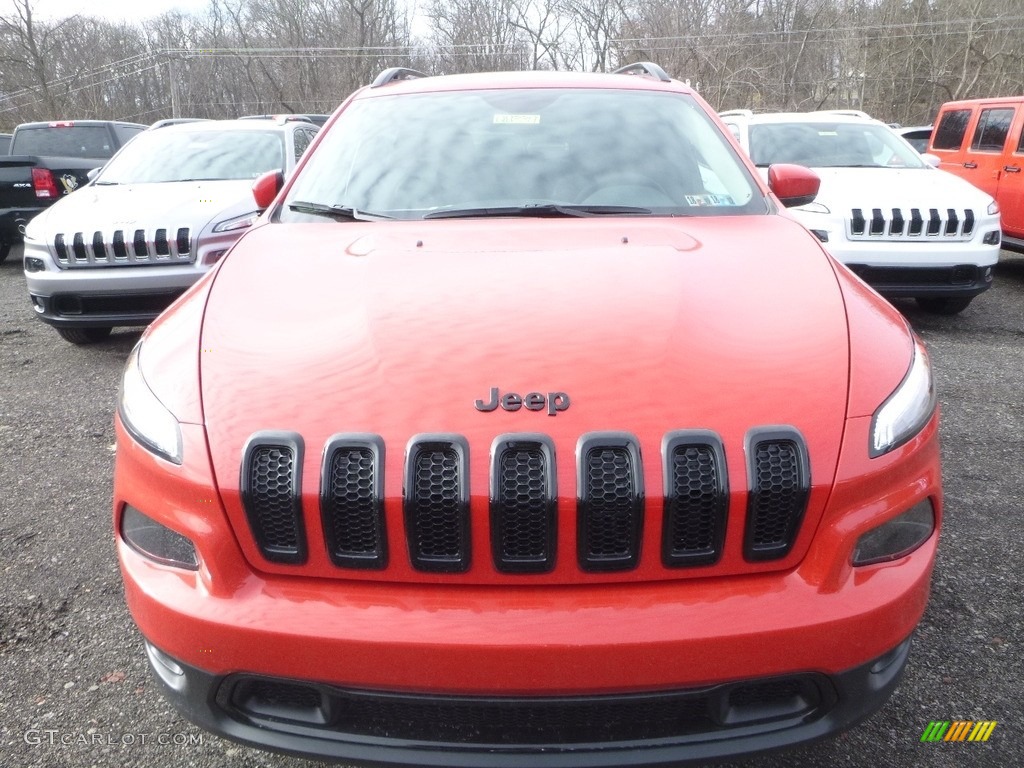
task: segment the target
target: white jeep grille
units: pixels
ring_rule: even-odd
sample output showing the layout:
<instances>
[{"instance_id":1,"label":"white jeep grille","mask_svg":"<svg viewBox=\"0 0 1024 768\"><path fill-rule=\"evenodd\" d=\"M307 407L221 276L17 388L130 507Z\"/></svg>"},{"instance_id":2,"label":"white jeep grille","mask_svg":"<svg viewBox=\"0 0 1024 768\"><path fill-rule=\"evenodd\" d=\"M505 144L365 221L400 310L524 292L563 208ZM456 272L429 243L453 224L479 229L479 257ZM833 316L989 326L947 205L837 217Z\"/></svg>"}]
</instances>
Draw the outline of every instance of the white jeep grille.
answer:
<instances>
[{"instance_id":1,"label":"white jeep grille","mask_svg":"<svg viewBox=\"0 0 1024 768\"><path fill-rule=\"evenodd\" d=\"M936 208L870 208L853 208L847 223L847 235L851 240L916 241L927 241L938 240L952 242L969 241L975 232L975 215L972 209Z\"/></svg>"},{"instance_id":2,"label":"white jeep grille","mask_svg":"<svg viewBox=\"0 0 1024 768\"><path fill-rule=\"evenodd\" d=\"M59 266L68 268L95 267L119 264L136 265L179 263L192 263L196 258L188 227L181 227L176 229L166 228L126 230L62 233L56 235L52 243Z\"/></svg>"}]
</instances>

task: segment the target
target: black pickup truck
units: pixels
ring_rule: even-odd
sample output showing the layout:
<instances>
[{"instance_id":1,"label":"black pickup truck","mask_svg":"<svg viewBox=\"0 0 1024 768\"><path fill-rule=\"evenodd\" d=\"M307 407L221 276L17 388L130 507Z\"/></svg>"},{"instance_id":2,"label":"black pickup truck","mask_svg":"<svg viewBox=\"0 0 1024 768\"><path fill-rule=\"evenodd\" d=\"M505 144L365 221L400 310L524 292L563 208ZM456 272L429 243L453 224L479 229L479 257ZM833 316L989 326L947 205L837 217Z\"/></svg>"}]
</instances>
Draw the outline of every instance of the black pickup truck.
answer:
<instances>
[{"instance_id":1,"label":"black pickup truck","mask_svg":"<svg viewBox=\"0 0 1024 768\"><path fill-rule=\"evenodd\" d=\"M125 122L84 120L27 123L17 126L12 136L9 155L0 155L0 262L4 262L13 244L22 242L24 227L31 218L61 197L87 182L89 170L102 165L129 140L148 126Z\"/></svg>"}]
</instances>

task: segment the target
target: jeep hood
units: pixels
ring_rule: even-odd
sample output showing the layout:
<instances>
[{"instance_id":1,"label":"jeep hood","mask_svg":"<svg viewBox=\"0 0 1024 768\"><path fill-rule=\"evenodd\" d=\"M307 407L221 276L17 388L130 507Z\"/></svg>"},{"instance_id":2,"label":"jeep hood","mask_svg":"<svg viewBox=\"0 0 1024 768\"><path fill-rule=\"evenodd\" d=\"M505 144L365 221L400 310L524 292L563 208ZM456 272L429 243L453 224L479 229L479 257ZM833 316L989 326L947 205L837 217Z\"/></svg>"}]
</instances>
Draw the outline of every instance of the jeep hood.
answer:
<instances>
[{"instance_id":1,"label":"jeep hood","mask_svg":"<svg viewBox=\"0 0 1024 768\"><path fill-rule=\"evenodd\" d=\"M222 180L216 181L110 185L89 185L63 198L35 219L33 229L37 237L50 240L55 233L84 232L91 236L95 230L119 229L129 231L138 229L191 227L197 233L221 213L225 219L235 214L234 207L240 205L237 215L255 210L251 180Z\"/></svg>"},{"instance_id":2,"label":"jeep hood","mask_svg":"<svg viewBox=\"0 0 1024 768\"><path fill-rule=\"evenodd\" d=\"M656 458L665 432L682 429L714 430L723 438L730 461L743 464L744 437L752 427L785 424L801 430L809 445L814 485L831 486L848 402L849 343L843 297L830 261L807 232L785 217L766 216L755 219L726 217L683 220L486 220L446 222L267 224L246 234L214 275L203 324L200 363L204 417L219 486L237 490L243 446L253 433L267 429L301 434L309 461L303 486L312 494L317 487L316 460L329 437L339 432L377 433L398 462L410 437L422 433L454 433L466 437L474 456L485 457L495 436L515 432L547 433L570 463L578 437L590 431L632 432L651 461L650 494L661 488ZM502 393L567 393L572 405L564 412L479 410L473 404L496 388ZM474 493L487 493L486 460L473 463ZM401 493L401 478L391 475L388 492Z\"/></svg>"}]
</instances>

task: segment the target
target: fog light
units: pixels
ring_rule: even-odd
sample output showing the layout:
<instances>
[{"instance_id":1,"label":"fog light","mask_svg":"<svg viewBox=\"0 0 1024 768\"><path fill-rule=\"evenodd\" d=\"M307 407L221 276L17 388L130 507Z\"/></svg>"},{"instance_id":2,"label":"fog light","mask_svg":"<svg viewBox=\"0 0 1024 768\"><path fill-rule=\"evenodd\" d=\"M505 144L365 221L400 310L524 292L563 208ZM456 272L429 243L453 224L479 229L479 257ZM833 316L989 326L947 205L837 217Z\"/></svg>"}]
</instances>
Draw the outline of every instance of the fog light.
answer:
<instances>
[{"instance_id":1,"label":"fog light","mask_svg":"<svg viewBox=\"0 0 1024 768\"><path fill-rule=\"evenodd\" d=\"M34 257L28 257L24 259L24 270L31 273L45 271L45 264L42 259Z\"/></svg>"},{"instance_id":2,"label":"fog light","mask_svg":"<svg viewBox=\"0 0 1024 768\"><path fill-rule=\"evenodd\" d=\"M211 265L215 263L224 256L227 250L223 249L210 252L205 255L202 261L203 265Z\"/></svg>"},{"instance_id":3,"label":"fog light","mask_svg":"<svg viewBox=\"0 0 1024 768\"><path fill-rule=\"evenodd\" d=\"M999 230L991 231L986 233L983 238L983 243L987 245L996 245L1000 243L1000 236L1001 234Z\"/></svg>"},{"instance_id":4,"label":"fog light","mask_svg":"<svg viewBox=\"0 0 1024 768\"><path fill-rule=\"evenodd\" d=\"M131 506L126 505L122 514L121 527L121 536L133 549L150 559L165 565L194 570L198 569L198 561L194 545L188 538L155 521Z\"/></svg>"},{"instance_id":5,"label":"fog light","mask_svg":"<svg viewBox=\"0 0 1024 768\"><path fill-rule=\"evenodd\" d=\"M852 565L859 566L895 560L910 554L930 537L935 528L935 517L931 499L925 499L907 511L862 535L858 540L853 554Z\"/></svg>"}]
</instances>

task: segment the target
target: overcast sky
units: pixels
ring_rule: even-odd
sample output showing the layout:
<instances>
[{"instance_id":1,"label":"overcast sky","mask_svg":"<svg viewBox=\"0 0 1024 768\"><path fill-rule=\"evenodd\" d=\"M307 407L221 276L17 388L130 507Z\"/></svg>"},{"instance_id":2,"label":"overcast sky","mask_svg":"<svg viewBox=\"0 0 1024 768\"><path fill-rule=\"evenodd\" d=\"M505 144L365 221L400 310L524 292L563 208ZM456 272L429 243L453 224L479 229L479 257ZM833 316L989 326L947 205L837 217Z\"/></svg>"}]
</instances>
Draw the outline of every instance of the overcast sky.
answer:
<instances>
[{"instance_id":1,"label":"overcast sky","mask_svg":"<svg viewBox=\"0 0 1024 768\"><path fill-rule=\"evenodd\" d=\"M76 14L98 17L114 20L140 21L160 14L168 10L177 9L189 13L207 8L209 0L35 0L32 4L34 14L41 19L62 18Z\"/></svg>"}]
</instances>

